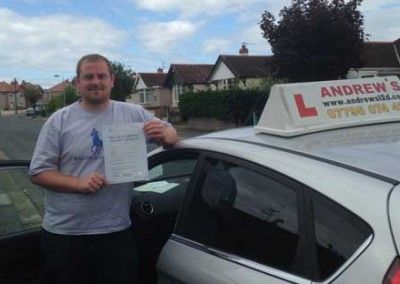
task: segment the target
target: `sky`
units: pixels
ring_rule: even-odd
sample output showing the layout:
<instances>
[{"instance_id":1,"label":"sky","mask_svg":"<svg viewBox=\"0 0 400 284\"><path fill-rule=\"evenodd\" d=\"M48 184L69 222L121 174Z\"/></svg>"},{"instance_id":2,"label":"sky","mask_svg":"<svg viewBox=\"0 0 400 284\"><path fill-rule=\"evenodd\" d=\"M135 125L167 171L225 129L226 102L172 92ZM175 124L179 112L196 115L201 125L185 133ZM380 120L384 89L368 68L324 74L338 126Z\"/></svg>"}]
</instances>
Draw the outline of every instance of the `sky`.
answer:
<instances>
[{"instance_id":1,"label":"sky","mask_svg":"<svg viewBox=\"0 0 400 284\"><path fill-rule=\"evenodd\" d=\"M111 60L120 62L135 72L155 72L160 66L167 72L171 63L214 64L219 54L237 54L243 41L247 44L250 55L271 55L271 49L266 39L262 37L259 25L262 13L267 10L278 18L279 11L286 5L291 5L289 0L99 0L0 0L0 81L11 82L15 77L19 82L23 80L48 88L66 79L73 79L76 63L82 55L93 53L101 53ZM365 20L365 32L369 34L369 41L393 41L400 38L400 0L364 0L360 8Z\"/></svg>"}]
</instances>

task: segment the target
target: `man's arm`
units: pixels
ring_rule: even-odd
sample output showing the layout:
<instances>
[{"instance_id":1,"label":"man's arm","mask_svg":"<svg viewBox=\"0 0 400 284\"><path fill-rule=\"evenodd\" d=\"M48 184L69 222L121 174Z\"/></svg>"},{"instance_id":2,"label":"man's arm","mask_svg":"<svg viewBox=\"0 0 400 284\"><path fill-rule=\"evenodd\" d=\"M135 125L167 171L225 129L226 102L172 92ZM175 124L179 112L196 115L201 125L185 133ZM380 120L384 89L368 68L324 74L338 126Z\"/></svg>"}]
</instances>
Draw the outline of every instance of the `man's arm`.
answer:
<instances>
[{"instance_id":1,"label":"man's arm","mask_svg":"<svg viewBox=\"0 0 400 284\"><path fill-rule=\"evenodd\" d=\"M151 138L156 140L158 142L164 146L171 146L177 142L178 140L178 135L176 130L173 126L169 125L165 125L162 121L155 119L145 122L145 123L143 127L144 133Z\"/></svg>"},{"instance_id":2,"label":"man's arm","mask_svg":"<svg viewBox=\"0 0 400 284\"><path fill-rule=\"evenodd\" d=\"M48 170L40 173L31 177L32 183L36 184L45 188L58 192L83 193L95 193L104 186L108 185L105 178L101 175L95 172L83 177L76 177L65 175L55 170Z\"/></svg>"}]
</instances>

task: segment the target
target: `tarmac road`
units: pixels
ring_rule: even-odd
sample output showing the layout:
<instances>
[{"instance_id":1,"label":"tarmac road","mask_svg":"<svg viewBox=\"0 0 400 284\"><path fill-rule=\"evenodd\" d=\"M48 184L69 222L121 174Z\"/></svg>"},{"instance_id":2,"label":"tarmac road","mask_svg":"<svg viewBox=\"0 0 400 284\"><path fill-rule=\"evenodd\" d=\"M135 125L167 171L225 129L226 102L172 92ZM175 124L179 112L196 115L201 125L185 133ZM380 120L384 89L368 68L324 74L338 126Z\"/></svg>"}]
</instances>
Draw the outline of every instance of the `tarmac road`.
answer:
<instances>
[{"instance_id":1,"label":"tarmac road","mask_svg":"<svg viewBox=\"0 0 400 284\"><path fill-rule=\"evenodd\" d=\"M24 116L26 115L22 113L17 115L12 114L0 116L0 160L30 160L34 149L37 137L46 118L38 117L34 118ZM180 137L187 138L207 133L206 132L187 129L187 127L177 126Z\"/></svg>"}]
</instances>

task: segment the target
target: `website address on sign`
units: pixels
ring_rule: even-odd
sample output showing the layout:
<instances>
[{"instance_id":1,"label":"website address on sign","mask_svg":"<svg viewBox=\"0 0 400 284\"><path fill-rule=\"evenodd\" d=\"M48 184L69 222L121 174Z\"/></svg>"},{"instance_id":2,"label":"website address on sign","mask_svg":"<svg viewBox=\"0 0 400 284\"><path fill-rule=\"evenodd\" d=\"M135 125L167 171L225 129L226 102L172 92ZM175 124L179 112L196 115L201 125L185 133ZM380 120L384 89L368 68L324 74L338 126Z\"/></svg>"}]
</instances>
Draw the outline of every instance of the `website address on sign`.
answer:
<instances>
[{"instance_id":1,"label":"website address on sign","mask_svg":"<svg viewBox=\"0 0 400 284\"><path fill-rule=\"evenodd\" d=\"M387 101L400 100L400 95L382 95L384 94L377 96L365 98L359 97L348 99L339 100L335 100L323 102L324 107L329 107L347 105L363 103L382 102Z\"/></svg>"}]
</instances>

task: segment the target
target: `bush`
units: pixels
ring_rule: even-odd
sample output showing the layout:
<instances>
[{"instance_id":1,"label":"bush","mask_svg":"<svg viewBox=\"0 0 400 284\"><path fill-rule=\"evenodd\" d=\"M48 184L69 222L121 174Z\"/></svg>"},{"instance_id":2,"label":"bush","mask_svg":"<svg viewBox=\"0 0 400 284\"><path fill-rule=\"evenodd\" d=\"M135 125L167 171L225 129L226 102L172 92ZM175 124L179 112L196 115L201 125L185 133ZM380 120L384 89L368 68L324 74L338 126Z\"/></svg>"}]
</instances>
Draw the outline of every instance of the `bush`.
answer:
<instances>
[{"instance_id":1,"label":"bush","mask_svg":"<svg viewBox=\"0 0 400 284\"><path fill-rule=\"evenodd\" d=\"M45 107L45 109L46 113L50 114L63 107L63 97L61 96L53 96L50 100Z\"/></svg>"},{"instance_id":2,"label":"bush","mask_svg":"<svg viewBox=\"0 0 400 284\"><path fill-rule=\"evenodd\" d=\"M180 96L179 106L182 118L184 120L196 117L197 118L215 118L220 120L233 122L239 125L247 125L252 123L253 113L259 118L263 110L269 95L270 90L273 84L281 82L270 78L265 78L260 87L255 89L249 89L245 90L236 88L237 89L218 91L211 91L211 90L195 92L189 92L185 93Z\"/></svg>"}]
</instances>

